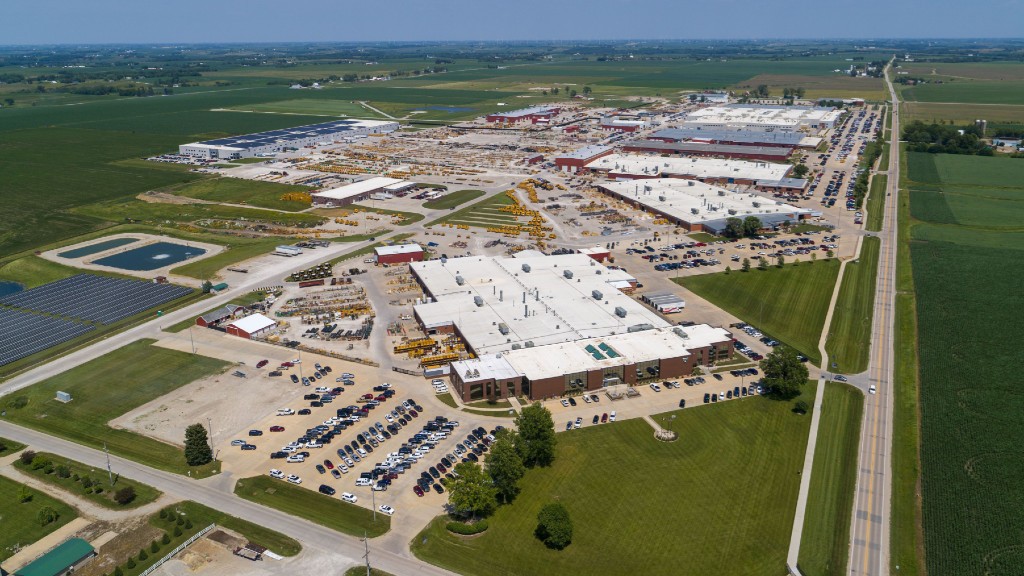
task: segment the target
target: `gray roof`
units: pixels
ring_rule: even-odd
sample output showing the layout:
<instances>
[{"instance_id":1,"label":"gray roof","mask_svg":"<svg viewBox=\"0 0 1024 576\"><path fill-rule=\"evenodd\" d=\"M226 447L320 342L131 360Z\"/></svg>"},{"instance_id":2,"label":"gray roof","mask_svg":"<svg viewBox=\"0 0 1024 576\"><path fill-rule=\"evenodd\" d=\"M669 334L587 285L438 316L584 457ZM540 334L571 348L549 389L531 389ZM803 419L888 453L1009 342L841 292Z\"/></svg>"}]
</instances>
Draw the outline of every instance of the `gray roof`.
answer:
<instances>
[{"instance_id":1,"label":"gray roof","mask_svg":"<svg viewBox=\"0 0 1024 576\"><path fill-rule=\"evenodd\" d=\"M201 318L208 323L215 322L231 316L239 309L244 309L244 307L231 304L225 306L202 315Z\"/></svg>"},{"instance_id":2,"label":"gray roof","mask_svg":"<svg viewBox=\"0 0 1024 576\"><path fill-rule=\"evenodd\" d=\"M657 131L652 134L651 138L663 138L677 140L689 140L696 139L727 142L758 144L789 145L797 146L806 135L798 132L782 132L776 131L768 132L758 131L705 128L691 127L693 128L670 128Z\"/></svg>"},{"instance_id":3,"label":"gray roof","mask_svg":"<svg viewBox=\"0 0 1024 576\"><path fill-rule=\"evenodd\" d=\"M204 141L199 143L214 146L222 146L245 149L257 148L278 143L286 143L302 139L326 136L362 127L365 122L358 120L337 120L328 122L269 131Z\"/></svg>"},{"instance_id":4,"label":"gray roof","mask_svg":"<svg viewBox=\"0 0 1024 576\"><path fill-rule=\"evenodd\" d=\"M710 155L729 156L741 156L754 154L762 156L768 156L783 160L788 157L793 148L779 147L731 145L715 144L708 144L688 142L676 142L668 143L655 140L633 140L623 144L623 148L641 148L647 150L657 150L665 152L684 153L701 153Z\"/></svg>"},{"instance_id":5,"label":"gray roof","mask_svg":"<svg viewBox=\"0 0 1024 576\"><path fill-rule=\"evenodd\" d=\"M611 147L599 145L589 145L571 152L557 156L557 158L570 159L579 159L583 160L591 158L599 154L612 150Z\"/></svg>"},{"instance_id":6,"label":"gray roof","mask_svg":"<svg viewBox=\"0 0 1024 576\"><path fill-rule=\"evenodd\" d=\"M807 179L789 178L782 178L777 180L758 180L755 185L760 186L783 187L792 188L806 188L807 184Z\"/></svg>"}]
</instances>

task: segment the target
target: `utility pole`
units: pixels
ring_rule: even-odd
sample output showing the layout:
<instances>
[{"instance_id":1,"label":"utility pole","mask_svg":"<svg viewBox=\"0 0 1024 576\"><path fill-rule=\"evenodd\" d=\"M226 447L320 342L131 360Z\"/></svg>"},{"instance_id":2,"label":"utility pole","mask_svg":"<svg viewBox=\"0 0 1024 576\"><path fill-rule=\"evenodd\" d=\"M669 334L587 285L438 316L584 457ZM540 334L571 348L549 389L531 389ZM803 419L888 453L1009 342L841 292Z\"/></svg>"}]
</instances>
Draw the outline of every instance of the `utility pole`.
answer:
<instances>
[{"instance_id":1,"label":"utility pole","mask_svg":"<svg viewBox=\"0 0 1024 576\"><path fill-rule=\"evenodd\" d=\"M366 564L366 575L371 576L371 569L369 557L368 540L364 529L364 536L363 540L365 549L364 557Z\"/></svg>"},{"instance_id":2,"label":"utility pole","mask_svg":"<svg viewBox=\"0 0 1024 576\"><path fill-rule=\"evenodd\" d=\"M189 329L189 333L191 346L193 355L197 354L196 353L196 348L194 342L192 330L192 326L190 324Z\"/></svg>"},{"instance_id":3,"label":"utility pole","mask_svg":"<svg viewBox=\"0 0 1024 576\"><path fill-rule=\"evenodd\" d=\"M211 450L212 452L214 448L212 432L212 426L211 419L207 417L208 425L208 439Z\"/></svg>"},{"instance_id":4,"label":"utility pole","mask_svg":"<svg viewBox=\"0 0 1024 576\"><path fill-rule=\"evenodd\" d=\"M111 465L106 443L104 441L104 451L106 458L106 465L108 473L108 479L111 487L114 485L114 481L113 481Z\"/></svg>"}]
</instances>

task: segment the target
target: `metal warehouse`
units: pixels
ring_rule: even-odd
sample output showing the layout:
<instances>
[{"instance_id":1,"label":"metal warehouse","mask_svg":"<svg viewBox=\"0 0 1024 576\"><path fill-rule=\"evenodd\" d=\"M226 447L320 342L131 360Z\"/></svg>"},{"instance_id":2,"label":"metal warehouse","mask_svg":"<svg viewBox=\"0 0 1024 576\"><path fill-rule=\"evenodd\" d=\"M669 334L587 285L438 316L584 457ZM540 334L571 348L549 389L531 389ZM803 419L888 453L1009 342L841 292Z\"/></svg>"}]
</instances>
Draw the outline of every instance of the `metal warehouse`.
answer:
<instances>
[{"instance_id":1,"label":"metal warehouse","mask_svg":"<svg viewBox=\"0 0 1024 576\"><path fill-rule=\"evenodd\" d=\"M413 183L400 179L385 177L373 177L364 180L343 186L311 194L312 203L316 206L342 206L369 199L373 194L387 191L408 189Z\"/></svg>"},{"instance_id":2,"label":"metal warehouse","mask_svg":"<svg viewBox=\"0 0 1024 576\"><path fill-rule=\"evenodd\" d=\"M680 178L717 183L750 185L759 180L778 180L785 177L791 168L792 164L785 164L699 157L664 157L639 155L613 154L588 163L585 168L590 171L604 173L610 179Z\"/></svg>"},{"instance_id":3,"label":"metal warehouse","mask_svg":"<svg viewBox=\"0 0 1024 576\"><path fill-rule=\"evenodd\" d=\"M649 140L658 140L666 142L678 142L685 141L744 146L774 146L794 148L815 148L821 143L822 139L816 136L811 136L798 132L750 130L731 128L713 128L697 126L685 127L669 128L656 131L649 136Z\"/></svg>"},{"instance_id":4,"label":"metal warehouse","mask_svg":"<svg viewBox=\"0 0 1024 576\"><path fill-rule=\"evenodd\" d=\"M487 115L485 120L488 122L515 123L528 120L535 124L542 120L549 120L559 113L559 108L544 106L533 107L504 112L499 112Z\"/></svg>"},{"instance_id":5,"label":"metal warehouse","mask_svg":"<svg viewBox=\"0 0 1024 576\"><path fill-rule=\"evenodd\" d=\"M654 140L633 140L623 144L622 150L626 152L644 152L658 154L670 154L762 160L781 162L785 162L793 151L793 147L767 146L749 146L714 144L698 142L666 142Z\"/></svg>"},{"instance_id":6,"label":"metal warehouse","mask_svg":"<svg viewBox=\"0 0 1024 576\"><path fill-rule=\"evenodd\" d=\"M749 216L757 216L765 227L801 220L821 215L821 213L780 202L774 199L744 192L737 192L691 180L666 178L629 182L599 183L598 188L606 193L639 206L674 222L690 231L708 231L720 234L725 228L728 219L733 217L743 219Z\"/></svg>"},{"instance_id":7,"label":"metal warehouse","mask_svg":"<svg viewBox=\"0 0 1024 576\"><path fill-rule=\"evenodd\" d=\"M399 123L391 121L361 120L346 119L316 124L185 144L179 146L179 154L210 159L234 159L276 154L288 148L298 148L332 142L356 136L390 132L398 129Z\"/></svg>"},{"instance_id":8,"label":"metal warehouse","mask_svg":"<svg viewBox=\"0 0 1024 576\"><path fill-rule=\"evenodd\" d=\"M689 113L684 120L684 125L690 127L737 127L749 130L816 131L832 128L843 112L831 107L801 106L780 106L745 104L729 104L729 105L704 108Z\"/></svg>"},{"instance_id":9,"label":"metal warehouse","mask_svg":"<svg viewBox=\"0 0 1024 576\"><path fill-rule=\"evenodd\" d=\"M588 163L600 158L614 153L614 151L610 146L596 145L591 145L576 150L572 152L557 156L554 160L556 168L562 171L576 173Z\"/></svg>"}]
</instances>

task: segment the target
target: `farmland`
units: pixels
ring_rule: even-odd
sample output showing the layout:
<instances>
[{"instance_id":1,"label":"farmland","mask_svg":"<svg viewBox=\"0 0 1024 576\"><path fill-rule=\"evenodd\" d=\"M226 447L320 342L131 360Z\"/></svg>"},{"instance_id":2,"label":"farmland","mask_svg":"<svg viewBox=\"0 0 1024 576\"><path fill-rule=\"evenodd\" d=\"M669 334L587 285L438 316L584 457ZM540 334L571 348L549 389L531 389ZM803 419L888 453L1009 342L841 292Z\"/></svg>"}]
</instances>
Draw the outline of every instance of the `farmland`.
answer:
<instances>
[{"instance_id":1,"label":"farmland","mask_svg":"<svg viewBox=\"0 0 1024 576\"><path fill-rule=\"evenodd\" d=\"M489 530L469 540L447 533L444 517L436 520L413 540L413 552L420 558L466 575L643 574L676 574L683 565L690 574L768 575L782 573L799 482L798 470L802 461L810 417L794 414L792 404L759 397L678 411L672 427L680 436L679 442L663 443L653 440L649 424L636 419L559 434L554 465L530 470L521 482L522 492L511 505L500 507L489 520ZM573 543L560 552L548 549L534 537L538 509L554 500L566 505L574 525ZM641 470L654 479L642 489L607 472L614 470ZM813 397L815 384L805 386L804 399Z\"/></svg>"},{"instance_id":2,"label":"farmland","mask_svg":"<svg viewBox=\"0 0 1024 576\"><path fill-rule=\"evenodd\" d=\"M1024 436L1014 415L1024 408L1024 403L1015 386L1016 349L991 328L1005 322L1005 311L1021 309L1024 301L1016 287L1022 282L1020 267L1009 265L1024 256L1024 241L1019 228L1020 179L1024 167L1013 159L914 154L908 155L912 234L910 249L917 308L919 366L922 392L920 398L922 520L927 568L929 573L1013 573L1022 563L1016 536L1023 530L1020 483L1014 480L1020 473L1019 447Z\"/></svg>"},{"instance_id":3,"label":"farmland","mask_svg":"<svg viewBox=\"0 0 1024 576\"><path fill-rule=\"evenodd\" d=\"M996 104L975 104L944 102L906 102L901 105L901 111L905 122L920 120L927 123L944 121L964 125L972 124L976 119L983 118L987 120L990 125L1004 123L1024 123L1024 105Z\"/></svg>"},{"instance_id":4,"label":"farmland","mask_svg":"<svg viewBox=\"0 0 1024 576\"><path fill-rule=\"evenodd\" d=\"M189 471L180 448L142 435L108 426L109 421L145 403L193 381L223 370L228 365L221 361L152 346L152 340L140 340L18 392L13 397L26 399L25 407L7 409L7 418L16 423L98 449L106 445L112 453L163 470L179 473ZM58 390L71 393L75 401L63 404L54 398ZM191 468L192 475L208 475L214 467L207 466L201 469Z\"/></svg>"},{"instance_id":5,"label":"farmland","mask_svg":"<svg viewBox=\"0 0 1024 576\"><path fill-rule=\"evenodd\" d=\"M814 263L790 264L781 269L773 266L764 271L753 269L749 272L717 273L687 277L679 281L683 286L744 321L754 325L764 333L795 348L816 364L821 363L817 344L822 330L832 292L838 275L839 261L829 259ZM761 297L767 293L775 296L769 299Z\"/></svg>"},{"instance_id":6,"label":"farmland","mask_svg":"<svg viewBox=\"0 0 1024 576\"><path fill-rule=\"evenodd\" d=\"M980 81L962 81L938 83L928 83L902 89L901 94L904 100L914 102L946 102L976 104L997 104L1024 105L1024 80L1012 81Z\"/></svg>"},{"instance_id":7,"label":"farmland","mask_svg":"<svg viewBox=\"0 0 1024 576\"><path fill-rule=\"evenodd\" d=\"M378 114L354 101L335 99L323 99L301 98L296 99L234 107L233 111L310 115L337 116L378 119L382 117Z\"/></svg>"},{"instance_id":8,"label":"farmland","mask_svg":"<svg viewBox=\"0 0 1024 576\"><path fill-rule=\"evenodd\" d=\"M846 575L849 547L849 534L856 484L857 453L863 408L863 393L851 386L829 381L826 385L821 411L817 445L815 451L811 483L800 551L799 566L805 576Z\"/></svg>"}]
</instances>

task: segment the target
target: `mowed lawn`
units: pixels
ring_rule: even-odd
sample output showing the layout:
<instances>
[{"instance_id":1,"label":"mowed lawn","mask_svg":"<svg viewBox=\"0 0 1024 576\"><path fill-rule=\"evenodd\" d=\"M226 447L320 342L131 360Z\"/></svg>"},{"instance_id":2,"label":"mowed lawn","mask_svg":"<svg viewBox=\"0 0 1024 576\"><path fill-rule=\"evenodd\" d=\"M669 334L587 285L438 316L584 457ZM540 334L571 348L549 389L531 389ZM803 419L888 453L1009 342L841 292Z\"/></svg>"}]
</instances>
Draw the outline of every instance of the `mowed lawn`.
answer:
<instances>
[{"instance_id":1,"label":"mowed lawn","mask_svg":"<svg viewBox=\"0 0 1024 576\"><path fill-rule=\"evenodd\" d=\"M799 567L805 576L841 576L846 574L849 553L849 536L857 470L857 455L863 405L863 393L850 385L828 382L825 389L820 420L799 559Z\"/></svg>"},{"instance_id":2,"label":"mowed lawn","mask_svg":"<svg viewBox=\"0 0 1024 576\"><path fill-rule=\"evenodd\" d=\"M847 262L826 345L826 350L829 356L830 365L834 363L833 371L848 374L863 372L867 367L872 344L871 337L873 310L880 246L880 239L876 237L864 237L860 257L855 261Z\"/></svg>"},{"instance_id":3,"label":"mowed lawn","mask_svg":"<svg viewBox=\"0 0 1024 576\"><path fill-rule=\"evenodd\" d=\"M513 205L514 202L507 194L502 193L462 208L445 216L426 224L427 227L439 224L465 225L484 228L514 224L518 222L518 218L513 214L501 211L501 206Z\"/></svg>"},{"instance_id":4,"label":"mowed lawn","mask_svg":"<svg viewBox=\"0 0 1024 576\"><path fill-rule=\"evenodd\" d=\"M49 534L75 518L77 514L72 507L43 493L31 488L25 488L32 498L27 502L21 502L20 496L23 485L0 475L0 562L13 555L11 548L15 545L26 546ZM59 518L54 522L42 527L37 517L43 507L50 507L57 511Z\"/></svg>"},{"instance_id":5,"label":"mowed lawn","mask_svg":"<svg viewBox=\"0 0 1024 576\"><path fill-rule=\"evenodd\" d=\"M522 492L512 505L500 507L490 519L490 528L481 536L466 538L447 533L444 517L438 518L413 540L413 551L419 558L460 573L474 576L596 574L605 576L626 575L726 574L774 576L785 573L785 563L810 418L793 413L793 404L758 397L672 412L677 417L672 426L681 438L672 444L655 441L651 427L640 418L558 434L556 460L551 467L530 470L521 482ZM572 544L562 551L549 550L533 536L540 507L558 501L567 507L574 526ZM813 398L815 383L805 386L803 400Z\"/></svg>"},{"instance_id":6,"label":"mowed lawn","mask_svg":"<svg viewBox=\"0 0 1024 576\"><path fill-rule=\"evenodd\" d=\"M373 511L365 507L344 502L337 497L330 497L317 492L315 486L301 487L267 476L256 476L238 480L234 490L235 494L243 498L316 523L349 535L362 537L364 533L371 538L379 536L387 532L391 525L391 517L377 512L375 522Z\"/></svg>"},{"instance_id":7,"label":"mowed lawn","mask_svg":"<svg viewBox=\"0 0 1024 576\"><path fill-rule=\"evenodd\" d=\"M266 208L289 211L299 211L310 207L309 202L283 199L284 194L308 192L311 188L306 186L290 185L272 182L257 181L226 177L214 177L171 188L165 191L181 196L203 200L235 204L246 204Z\"/></svg>"},{"instance_id":8,"label":"mowed lawn","mask_svg":"<svg viewBox=\"0 0 1024 576\"><path fill-rule=\"evenodd\" d=\"M23 396L28 402L24 408L7 408L6 418L16 423L97 449L102 449L106 445L111 453L158 469L184 474L188 471L181 448L146 436L108 426L109 421L195 380L224 370L229 363L206 357L152 346L153 340L140 340L10 395L11 401ZM54 399L57 391L69 392L74 400L65 404ZM200 469L191 468L193 476L209 474L211 465Z\"/></svg>"},{"instance_id":9,"label":"mowed lawn","mask_svg":"<svg viewBox=\"0 0 1024 576\"><path fill-rule=\"evenodd\" d=\"M449 209L482 196L486 193L481 190L466 189L447 193L443 196L436 199L427 201L423 203L423 208L434 209Z\"/></svg>"},{"instance_id":10,"label":"mowed lawn","mask_svg":"<svg viewBox=\"0 0 1024 576\"><path fill-rule=\"evenodd\" d=\"M795 266L791 263L780 269L773 266L762 272L754 267L748 272L718 273L685 277L679 281L683 286L765 333L793 347L805 355L816 365L821 362L818 345L829 303L838 274L839 262L834 259L804 262Z\"/></svg>"}]
</instances>

